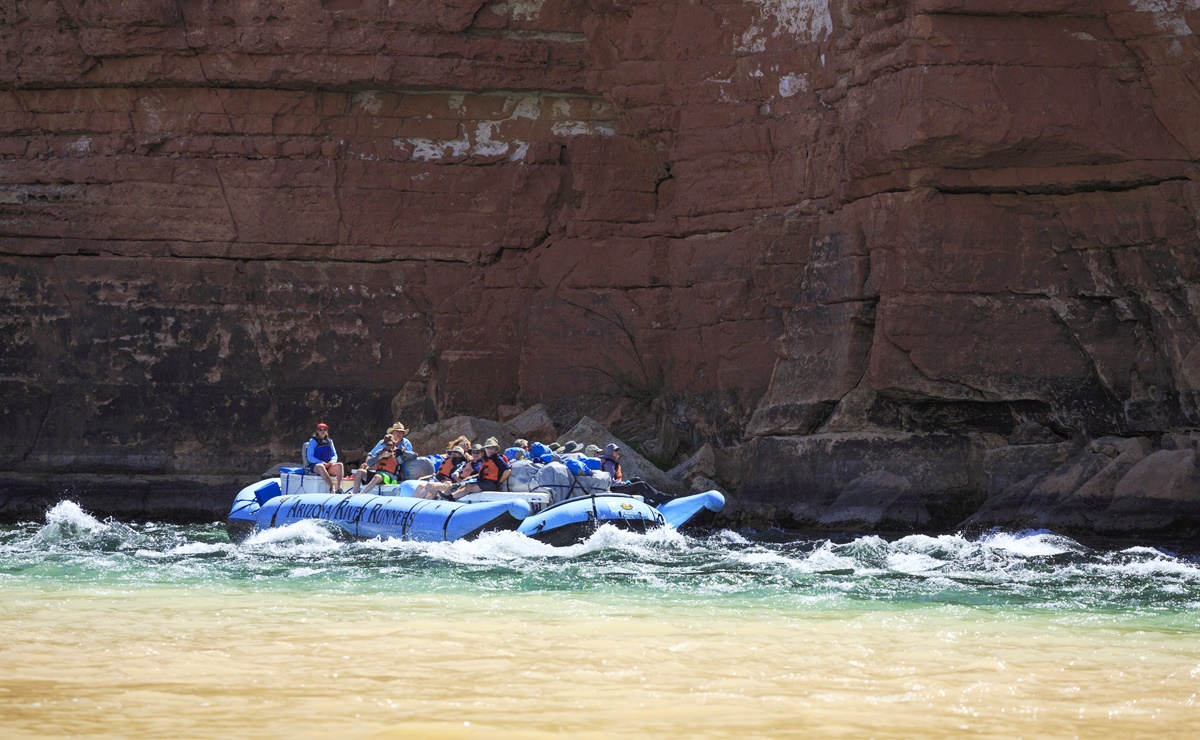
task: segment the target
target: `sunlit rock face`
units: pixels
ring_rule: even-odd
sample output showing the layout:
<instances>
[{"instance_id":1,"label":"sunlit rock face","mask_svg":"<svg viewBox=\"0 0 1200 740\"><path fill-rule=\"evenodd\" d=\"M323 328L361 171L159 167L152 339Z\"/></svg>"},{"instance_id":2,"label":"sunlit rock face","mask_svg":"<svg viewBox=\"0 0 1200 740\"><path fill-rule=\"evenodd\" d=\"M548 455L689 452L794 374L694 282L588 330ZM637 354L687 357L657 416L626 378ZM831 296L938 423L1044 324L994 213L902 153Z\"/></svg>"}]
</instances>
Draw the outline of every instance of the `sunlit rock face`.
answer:
<instances>
[{"instance_id":1,"label":"sunlit rock face","mask_svg":"<svg viewBox=\"0 0 1200 740\"><path fill-rule=\"evenodd\" d=\"M952 525L1029 476L1050 473L1101 437L1145 440L1146 453L1195 449L1200 368L1197 156L1200 152L1200 9L1191 0L732 0L703 3L638 0L323 0L104 0L6 5L0 39L0 448L1 514L60 495L69 472L104 473L104 491L140 480L132 509L151 512L177 490L208 495L219 512L231 486L292 455L317 419L328 420L342 449L362 449L397 415L412 426L459 413L494 415L499 405L549 403L560 411L595 390L645 401L677 459L712 441L735 505L765 507L779 522L816 523L849 487L859 512L872 481L901 479L928 525ZM1021 507L990 505L994 524Z\"/></svg>"}]
</instances>

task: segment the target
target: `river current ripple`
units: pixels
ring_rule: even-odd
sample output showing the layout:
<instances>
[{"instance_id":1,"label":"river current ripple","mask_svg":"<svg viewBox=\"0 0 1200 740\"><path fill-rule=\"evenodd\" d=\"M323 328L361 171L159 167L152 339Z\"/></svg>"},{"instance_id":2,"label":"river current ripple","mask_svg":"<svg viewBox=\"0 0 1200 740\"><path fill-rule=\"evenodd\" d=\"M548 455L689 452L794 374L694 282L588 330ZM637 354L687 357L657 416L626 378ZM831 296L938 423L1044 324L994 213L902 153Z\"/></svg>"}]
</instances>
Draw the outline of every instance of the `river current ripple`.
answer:
<instances>
[{"instance_id":1,"label":"river current ripple","mask_svg":"<svg viewBox=\"0 0 1200 740\"><path fill-rule=\"evenodd\" d=\"M725 531L696 539L667 529L645 536L605 528L579 546L554 548L513 533L496 533L465 542L423 543L382 540L344 543L313 522L259 533L239 547L229 542L220 523L195 526L101 522L65 501L47 513L46 522L0 527L0 581L82 585L247 587L345 593L439 590L604 592L659 598L705 599L759 606L826 607L868 602L933 603L1065 611L1103 611L1147 614L1200 610L1200 559L1145 546L1101 551L1049 532L995 533L972 539L957 535L909 535L893 541L866 535L839 544L826 539L774 542Z\"/></svg>"}]
</instances>

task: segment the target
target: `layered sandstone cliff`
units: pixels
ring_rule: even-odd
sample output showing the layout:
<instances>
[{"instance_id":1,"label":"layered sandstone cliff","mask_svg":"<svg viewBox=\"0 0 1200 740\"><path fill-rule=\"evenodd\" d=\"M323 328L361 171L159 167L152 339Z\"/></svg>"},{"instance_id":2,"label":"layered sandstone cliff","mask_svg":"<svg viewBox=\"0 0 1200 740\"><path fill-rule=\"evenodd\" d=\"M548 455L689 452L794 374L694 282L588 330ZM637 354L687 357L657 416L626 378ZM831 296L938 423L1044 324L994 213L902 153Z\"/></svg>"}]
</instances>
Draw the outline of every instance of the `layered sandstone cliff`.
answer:
<instances>
[{"instance_id":1,"label":"layered sandstone cliff","mask_svg":"<svg viewBox=\"0 0 1200 740\"><path fill-rule=\"evenodd\" d=\"M895 502L892 526L950 526L974 513L974 523L1150 530L1196 522L1194 468L1200 418L1199 47L1200 10L1193 0L446 0L425 3L376 0L62 0L0 3L0 424L0 507L22 514L68 489L125 512L197 506L168 492L180 489L219 513L237 482L290 455L317 416L331 423L343 448L372 437L398 413L411 426L460 412L493 415L499 405L547 401L565 417L600 393L634 399L609 409L612 421L648 416L664 456L713 443L739 509L791 523L849 522L866 501ZM1180 472L1141 497L1124 478L1158 454ZM1111 471L1084 498L1070 498L1102 469ZM1140 505L1165 514L1125 527ZM84 491L71 472L99 474Z\"/></svg>"}]
</instances>

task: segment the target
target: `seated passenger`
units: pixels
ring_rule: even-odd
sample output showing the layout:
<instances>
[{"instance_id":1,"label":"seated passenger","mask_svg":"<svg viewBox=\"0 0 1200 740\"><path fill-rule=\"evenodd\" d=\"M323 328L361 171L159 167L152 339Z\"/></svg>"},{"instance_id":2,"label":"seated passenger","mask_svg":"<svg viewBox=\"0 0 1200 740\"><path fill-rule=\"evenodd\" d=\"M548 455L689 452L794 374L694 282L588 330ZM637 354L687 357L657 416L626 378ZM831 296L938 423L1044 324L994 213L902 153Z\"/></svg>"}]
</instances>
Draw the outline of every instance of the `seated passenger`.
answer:
<instances>
[{"instance_id":1,"label":"seated passenger","mask_svg":"<svg viewBox=\"0 0 1200 740\"><path fill-rule=\"evenodd\" d=\"M620 454L620 448L615 444L609 443L605 449L604 454L601 458L601 471L609 473L612 477L614 482L619 482L623 481L623 476L621 466L619 462Z\"/></svg>"},{"instance_id":2,"label":"seated passenger","mask_svg":"<svg viewBox=\"0 0 1200 740\"><path fill-rule=\"evenodd\" d=\"M398 482L397 476L399 467L399 463L396 453L397 445L389 440L374 462L374 469L368 469L366 465L355 472L355 481L351 494L360 493L360 488L365 482L366 486L361 488L361 493L368 493L374 488L381 485L392 485Z\"/></svg>"},{"instance_id":3,"label":"seated passenger","mask_svg":"<svg viewBox=\"0 0 1200 740\"><path fill-rule=\"evenodd\" d=\"M459 482L458 474L465 462L466 456L466 448L456 445L451 448L434 476L437 481L444 482Z\"/></svg>"},{"instance_id":4,"label":"seated passenger","mask_svg":"<svg viewBox=\"0 0 1200 740\"><path fill-rule=\"evenodd\" d=\"M378 454L384 449L385 445L389 440L397 445L397 451L402 449L409 452L413 452L413 448L410 441L404 437L408 431L401 422L396 422L388 428L384 437L380 439L368 454L367 459L369 465Z\"/></svg>"},{"instance_id":5,"label":"seated passenger","mask_svg":"<svg viewBox=\"0 0 1200 740\"><path fill-rule=\"evenodd\" d=\"M500 491L502 486L509 476L510 472L510 464L500 452L500 446L498 440L492 437L485 442L480 456L475 464L475 482L467 483L449 494L452 500L456 500L470 493L481 492L493 492Z\"/></svg>"},{"instance_id":6,"label":"seated passenger","mask_svg":"<svg viewBox=\"0 0 1200 740\"><path fill-rule=\"evenodd\" d=\"M344 471L343 465L339 462L335 446L328 432L328 426L324 423L319 423L313 436L305 445L305 459L306 467L309 472L317 471L330 487L330 493L340 492ZM336 485L332 477L336 475Z\"/></svg>"},{"instance_id":7,"label":"seated passenger","mask_svg":"<svg viewBox=\"0 0 1200 740\"><path fill-rule=\"evenodd\" d=\"M461 481L468 479L476 473L474 467L468 460L469 454L467 448L470 444L468 440L465 446L461 444L453 444L447 455L434 475L428 478L414 489L412 497L425 499L448 498L448 492Z\"/></svg>"}]
</instances>

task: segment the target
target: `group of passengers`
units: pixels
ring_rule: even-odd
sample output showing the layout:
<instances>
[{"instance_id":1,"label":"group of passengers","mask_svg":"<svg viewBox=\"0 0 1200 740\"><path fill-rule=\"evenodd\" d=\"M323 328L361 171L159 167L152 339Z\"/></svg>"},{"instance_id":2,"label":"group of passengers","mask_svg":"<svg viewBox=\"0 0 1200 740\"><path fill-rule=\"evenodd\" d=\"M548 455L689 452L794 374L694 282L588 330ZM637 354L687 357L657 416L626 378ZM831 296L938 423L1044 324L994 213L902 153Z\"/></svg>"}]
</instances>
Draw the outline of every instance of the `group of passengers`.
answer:
<instances>
[{"instance_id":1,"label":"group of passengers","mask_svg":"<svg viewBox=\"0 0 1200 740\"><path fill-rule=\"evenodd\" d=\"M570 459L599 458L601 470L610 474L616 484L623 481L619 446L609 443L603 451L596 445L584 445L572 440L565 444L531 445L528 440L518 439L511 448L503 452L497 439L491 436L481 445L461 436L449 443L441 463L433 474L424 477L413 493L414 497L455 501L470 493L500 491L510 475L512 462L521 459L563 462ZM406 437L408 430L401 422L395 422L367 455L365 461L352 475L352 494L368 493L379 486L397 484L403 477L403 459L416 457L411 443ZM345 471L325 423L319 423L313 436L305 445L305 465L308 471L318 473L330 488L331 493L341 491Z\"/></svg>"}]
</instances>

